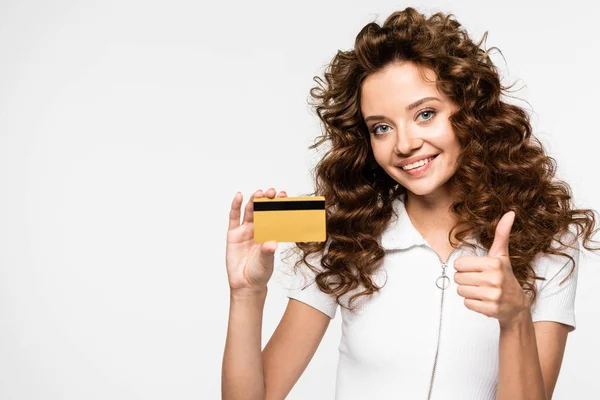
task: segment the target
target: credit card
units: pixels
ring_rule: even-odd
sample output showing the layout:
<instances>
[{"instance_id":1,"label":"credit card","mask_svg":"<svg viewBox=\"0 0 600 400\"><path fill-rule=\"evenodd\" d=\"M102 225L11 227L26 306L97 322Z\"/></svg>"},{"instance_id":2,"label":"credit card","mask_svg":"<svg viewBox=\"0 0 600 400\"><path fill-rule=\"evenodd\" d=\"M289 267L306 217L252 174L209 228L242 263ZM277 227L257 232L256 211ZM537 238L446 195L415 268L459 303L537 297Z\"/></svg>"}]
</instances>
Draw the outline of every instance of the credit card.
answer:
<instances>
[{"instance_id":1,"label":"credit card","mask_svg":"<svg viewBox=\"0 0 600 400\"><path fill-rule=\"evenodd\" d=\"M265 197L253 198L254 216L254 241L258 243L270 241L285 242L326 242L326 224L325 201L324 196L302 196L298 197L277 197L272 199Z\"/></svg>"}]
</instances>

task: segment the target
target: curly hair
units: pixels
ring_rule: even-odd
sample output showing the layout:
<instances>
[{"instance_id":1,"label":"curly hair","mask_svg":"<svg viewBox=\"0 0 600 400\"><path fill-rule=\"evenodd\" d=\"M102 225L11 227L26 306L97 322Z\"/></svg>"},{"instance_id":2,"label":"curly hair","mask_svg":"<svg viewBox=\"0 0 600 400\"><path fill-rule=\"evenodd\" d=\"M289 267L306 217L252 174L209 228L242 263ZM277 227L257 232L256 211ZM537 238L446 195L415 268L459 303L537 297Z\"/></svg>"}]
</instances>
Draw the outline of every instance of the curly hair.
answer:
<instances>
[{"instance_id":1,"label":"curly hair","mask_svg":"<svg viewBox=\"0 0 600 400\"><path fill-rule=\"evenodd\" d=\"M310 150L329 140L331 147L317 164L314 171L315 192L310 194L326 197L327 242L298 242L292 250L300 249L304 253L293 268L304 262L315 274L315 282L324 293L336 296L336 302L343 307L340 297L360 287L364 291L353 293L348 304L360 296L370 295L381 289L372 278L385 254L378 240L394 214L393 201L407 191L375 163L367 128L360 111L360 85L366 77L397 61L413 62L422 71L425 67L436 72L436 88L458 106L457 110L449 119L461 146L456 172L451 179L455 198L450 210L456 221L448 236L453 248L460 244L451 242L453 236L466 246L475 247L465 238L472 237L488 250L494 239L496 225L504 213L513 210L516 214L510 237L510 258L515 276L533 304L537 295L535 279L545 279L537 276L531 263L539 252L569 257L575 269L575 261L569 254L559 251L569 246L559 239L560 248L550 246L556 237L568 232L571 224L577 225L577 237L583 237L585 249L598 251L587 244L595 232L594 210L573 208L570 185L555 178L556 161L547 155L541 142L533 136L529 117L524 109L501 100L501 95L511 88L501 85L497 69L481 45L487 37L487 31L479 43L474 43L453 14L436 13L427 18L412 7L391 14L381 26L372 21L363 27L355 39L354 49L346 51L339 50L325 70L324 79L313 77L317 85L310 90L313 105L325 130ZM320 253L321 269L317 269L307 259L312 253Z\"/></svg>"}]
</instances>

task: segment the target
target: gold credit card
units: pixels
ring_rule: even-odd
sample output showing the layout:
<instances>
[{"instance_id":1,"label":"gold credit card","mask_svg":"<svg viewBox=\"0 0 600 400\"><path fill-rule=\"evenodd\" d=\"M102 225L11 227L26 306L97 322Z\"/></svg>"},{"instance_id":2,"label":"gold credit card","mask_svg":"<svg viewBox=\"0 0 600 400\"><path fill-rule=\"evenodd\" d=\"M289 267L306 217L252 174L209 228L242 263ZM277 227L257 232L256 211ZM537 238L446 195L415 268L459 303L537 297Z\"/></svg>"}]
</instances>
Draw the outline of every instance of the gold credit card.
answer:
<instances>
[{"instance_id":1,"label":"gold credit card","mask_svg":"<svg viewBox=\"0 0 600 400\"><path fill-rule=\"evenodd\" d=\"M253 198L254 214L254 241L258 243L270 241L285 242L326 242L326 224L325 201L324 196L303 196L299 197L277 197L272 199L265 197Z\"/></svg>"}]
</instances>

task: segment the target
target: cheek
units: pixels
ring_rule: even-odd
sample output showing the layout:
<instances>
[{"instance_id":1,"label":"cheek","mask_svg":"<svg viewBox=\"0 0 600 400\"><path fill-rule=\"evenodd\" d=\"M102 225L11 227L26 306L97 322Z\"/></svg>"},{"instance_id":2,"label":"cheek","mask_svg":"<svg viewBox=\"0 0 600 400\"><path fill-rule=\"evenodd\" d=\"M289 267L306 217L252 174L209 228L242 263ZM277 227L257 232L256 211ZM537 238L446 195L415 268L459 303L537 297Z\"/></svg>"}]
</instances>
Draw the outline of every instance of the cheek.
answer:
<instances>
[{"instance_id":1,"label":"cheek","mask_svg":"<svg viewBox=\"0 0 600 400\"><path fill-rule=\"evenodd\" d=\"M455 168L458 157L461 151L461 146L449 122L442 125L437 133L435 144L443 153L443 163L446 168Z\"/></svg>"},{"instance_id":2,"label":"cheek","mask_svg":"<svg viewBox=\"0 0 600 400\"><path fill-rule=\"evenodd\" d=\"M373 155L376 161L381 164L386 158L387 153L389 152L386 148L386 146L381 144L382 143L378 143L374 145L372 144L371 146Z\"/></svg>"},{"instance_id":3,"label":"cheek","mask_svg":"<svg viewBox=\"0 0 600 400\"><path fill-rule=\"evenodd\" d=\"M442 128L441 126L437 137L442 148L445 152L450 153L455 157L460 151L461 147L457 137L454 132L449 122L446 122Z\"/></svg>"},{"instance_id":4,"label":"cheek","mask_svg":"<svg viewBox=\"0 0 600 400\"><path fill-rule=\"evenodd\" d=\"M451 145L446 152L447 156L446 159L447 167L455 172L458 166L458 159L461 149L458 143L452 143Z\"/></svg>"}]
</instances>

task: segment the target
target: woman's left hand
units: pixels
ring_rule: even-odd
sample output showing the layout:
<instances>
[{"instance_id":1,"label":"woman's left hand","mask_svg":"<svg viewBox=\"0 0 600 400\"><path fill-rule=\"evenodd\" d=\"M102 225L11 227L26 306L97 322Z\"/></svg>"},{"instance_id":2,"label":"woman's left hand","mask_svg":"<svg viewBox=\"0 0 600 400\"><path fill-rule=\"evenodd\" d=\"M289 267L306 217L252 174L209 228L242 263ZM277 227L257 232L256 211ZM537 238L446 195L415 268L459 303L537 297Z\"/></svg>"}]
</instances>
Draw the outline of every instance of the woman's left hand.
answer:
<instances>
[{"instance_id":1,"label":"woman's left hand","mask_svg":"<svg viewBox=\"0 0 600 400\"><path fill-rule=\"evenodd\" d=\"M467 308L498 320L501 327L508 325L517 317L529 311L528 300L513 272L509 257L509 236L515 217L515 213L511 211L503 215L496 228L494 240L487 256L463 256L456 259L454 263L455 272L454 280L458 285L457 291L459 295L465 298L464 303Z\"/></svg>"}]
</instances>

